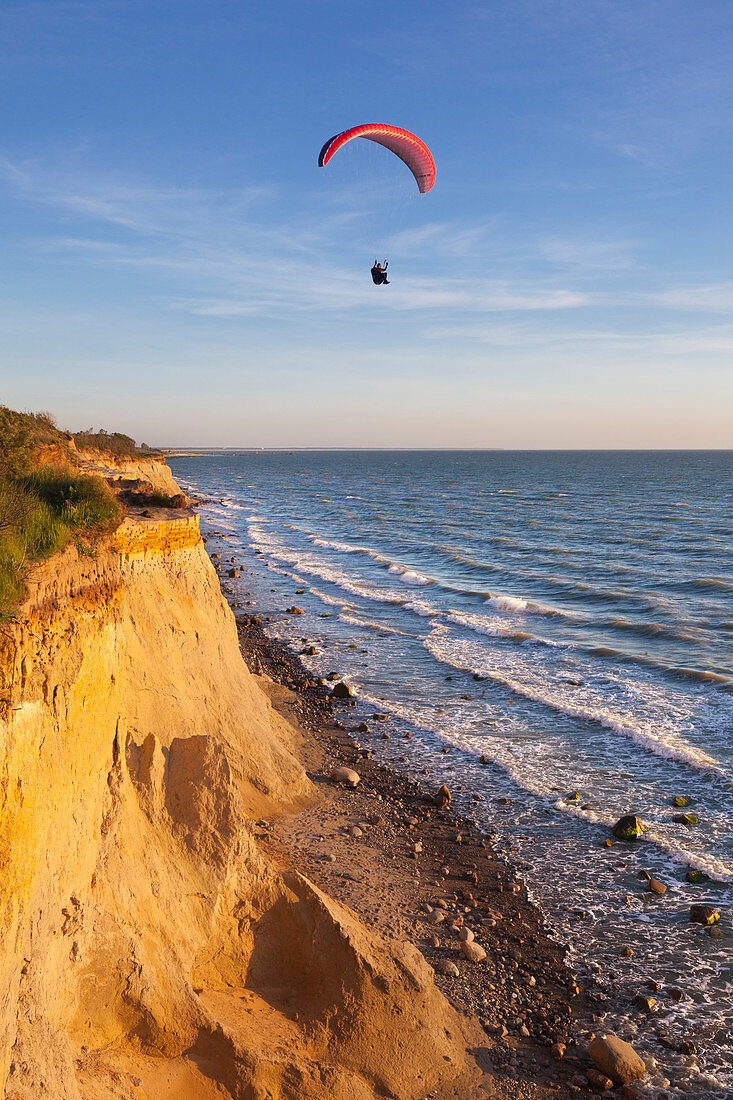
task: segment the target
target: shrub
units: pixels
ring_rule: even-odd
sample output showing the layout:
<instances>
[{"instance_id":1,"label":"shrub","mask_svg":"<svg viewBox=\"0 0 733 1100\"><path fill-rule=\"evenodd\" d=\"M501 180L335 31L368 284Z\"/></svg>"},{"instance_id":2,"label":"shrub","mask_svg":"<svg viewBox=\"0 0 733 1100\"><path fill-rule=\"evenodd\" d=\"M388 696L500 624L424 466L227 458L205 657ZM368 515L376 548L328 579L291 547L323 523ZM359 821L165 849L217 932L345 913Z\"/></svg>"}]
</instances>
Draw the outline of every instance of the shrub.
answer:
<instances>
[{"instance_id":1,"label":"shrub","mask_svg":"<svg viewBox=\"0 0 733 1100\"><path fill-rule=\"evenodd\" d=\"M0 479L16 477L28 469L34 452L45 444L61 440L62 436L55 427L52 417L47 413L32 414L16 412L0 405Z\"/></svg>"},{"instance_id":2,"label":"shrub","mask_svg":"<svg viewBox=\"0 0 733 1100\"><path fill-rule=\"evenodd\" d=\"M132 457L138 453L135 440L125 434L117 432L109 433L102 429L98 431L90 430L74 433L73 438L78 450L94 450L110 454L117 457Z\"/></svg>"}]
</instances>

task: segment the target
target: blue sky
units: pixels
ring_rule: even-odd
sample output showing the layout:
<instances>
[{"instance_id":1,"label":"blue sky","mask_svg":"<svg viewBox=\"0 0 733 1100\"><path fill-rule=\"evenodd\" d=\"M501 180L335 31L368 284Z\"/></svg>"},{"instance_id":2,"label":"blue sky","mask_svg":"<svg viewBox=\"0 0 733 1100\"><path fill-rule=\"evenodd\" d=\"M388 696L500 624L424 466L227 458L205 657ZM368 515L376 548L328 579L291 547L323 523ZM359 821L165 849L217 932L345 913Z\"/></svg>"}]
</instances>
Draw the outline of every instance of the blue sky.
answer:
<instances>
[{"instance_id":1,"label":"blue sky","mask_svg":"<svg viewBox=\"0 0 733 1100\"><path fill-rule=\"evenodd\" d=\"M506 2L274 0L6 0L0 8L0 384L0 401L16 408L50 409L64 427L106 426L161 445L244 446L733 447L733 65L733 10L729 0L514 0ZM394 122L418 133L434 151L439 173L434 191L420 197L403 164L380 147L355 141L321 171L315 159L326 137L365 120ZM368 271L376 248L389 254L392 285L376 289Z\"/></svg>"}]
</instances>

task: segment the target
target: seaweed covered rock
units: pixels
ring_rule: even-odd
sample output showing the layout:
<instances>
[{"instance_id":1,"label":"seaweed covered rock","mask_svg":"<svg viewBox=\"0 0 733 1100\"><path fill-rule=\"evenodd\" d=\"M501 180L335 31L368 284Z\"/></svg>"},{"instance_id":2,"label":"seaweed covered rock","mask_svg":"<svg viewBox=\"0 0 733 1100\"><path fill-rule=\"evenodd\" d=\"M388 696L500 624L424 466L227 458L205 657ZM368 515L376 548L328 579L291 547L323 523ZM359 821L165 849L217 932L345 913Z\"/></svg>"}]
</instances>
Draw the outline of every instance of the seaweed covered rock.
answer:
<instances>
[{"instance_id":1,"label":"seaweed covered rock","mask_svg":"<svg viewBox=\"0 0 733 1100\"><path fill-rule=\"evenodd\" d=\"M629 841L635 841L639 839L645 831L645 827L642 821L638 816L632 815L623 815L616 823L611 830L617 839Z\"/></svg>"},{"instance_id":2,"label":"seaweed covered rock","mask_svg":"<svg viewBox=\"0 0 733 1100\"><path fill-rule=\"evenodd\" d=\"M697 904L690 906L689 919L691 923L697 923L708 926L717 923L720 918L720 914L714 907L706 905Z\"/></svg>"},{"instance_id":3,"label":"seaweed covered rock","mask_svg":"<svg viewBox=\"0 0 733 1100\"><path fill-rule=\"evenodd\" d=\"M687 814L674 815L672 819L675 823L691 826L699 824L699 819L697 815L693 813L685 813Z\"/></svg>"}]
</instances>

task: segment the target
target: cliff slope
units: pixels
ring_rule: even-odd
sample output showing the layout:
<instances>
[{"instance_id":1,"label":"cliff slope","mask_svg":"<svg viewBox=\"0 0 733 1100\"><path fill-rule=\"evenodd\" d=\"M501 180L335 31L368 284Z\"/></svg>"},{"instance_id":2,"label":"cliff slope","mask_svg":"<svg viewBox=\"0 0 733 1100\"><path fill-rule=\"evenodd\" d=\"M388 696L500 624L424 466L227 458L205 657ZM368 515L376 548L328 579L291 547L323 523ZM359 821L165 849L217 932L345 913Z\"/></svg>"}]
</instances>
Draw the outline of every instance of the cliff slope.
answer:
<instances>
[{"instance_id":1,"label":"cliff slope","mask_svg":"<svg viewBox=\"0 0 733 1100\"><path fill-rule=\"evenodd\" d=\"M415 948L387 946L297 872L284 874L266 860L257 844L257 820L305 802L315 795L297 756L298 736L274 711L241 660L234 621L201 541L195 514L155 509L130 517L89 556L70 548L35 569L24 605L0 635L0 1077L8 1100L109 1100L113 1097L354 1100L471 1094L478 1072L466 1048L482 1041L479 1026L458 1015L435 989L430 969ZM169 471L127 469L124 475L155 483L163 492L178 492Z\"/></svg>"}]
</instances>

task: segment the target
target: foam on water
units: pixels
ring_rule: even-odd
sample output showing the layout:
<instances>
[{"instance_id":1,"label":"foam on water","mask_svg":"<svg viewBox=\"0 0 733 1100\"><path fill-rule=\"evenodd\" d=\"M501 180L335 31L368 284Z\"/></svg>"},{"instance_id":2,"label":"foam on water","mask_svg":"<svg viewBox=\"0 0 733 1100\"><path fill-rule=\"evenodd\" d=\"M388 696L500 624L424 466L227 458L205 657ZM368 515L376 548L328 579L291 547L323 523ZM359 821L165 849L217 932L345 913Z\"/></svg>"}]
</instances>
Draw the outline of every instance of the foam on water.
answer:
<instances>
[{"instance_id":1,"label":"foam on water","mask_svg":"<svg viewBox=\"0 0 733 1100\"><path fill-rule=\"evenodd\" d=\"M381 635L388 635L406 637L412 637L409 633L377 621L367 619L343 612L339 617L342 622L359 627L375 631Z\"/></svg>"},{"instance_id":2,"label":"foam on water","mask_svg":"<svg viewBox=\"0 0 733 1100\"><path fill-rule=\"evenodd\" d=\"M597 724L613 732L629 738L652 753L687 764L691 767L724 775L726 770L715 758L685 741L663 712L654 714L653 719L641 725L632 704L624 710L614 709L603 701L603 693L587 689L582 692L574 691L574 684L552 685L548 680L546 671L529 665L515 651L508 655L480 648L460 640L443 637L439 639L428 637L424 644L434 657L452 667L484 676L553 711ZM646 709L650 710L647 685L641 685L636 694L636 704L646 704ZM630 692L630 685L625 683L626 694Z\"/></svg>"},{"instance_id":3,"label":"foam on water","mask_svg":"<svg viewBox=\"0 0 733 1100\"><path fill-rule=\"evenodd\" d=\"M522 598L505 595L492 595L486 601L487 604L502 612L513 614L526 612L528 608L528 602Z\"/></svg>"},{"instance_id":4,"label":"foam on water","mask_svg":"<svg viewBox=\"0 0 733 1100\"><path fill-rule=\"evenodd\" d=\"M520 629L504 618L486 616L468 612L450 611L446 615L449 621L482 635L489 637L513 639L518 642L524 643L528 642L553 647L560 644L540 637L528 631Z\"/></svg>"}]
</instances>

